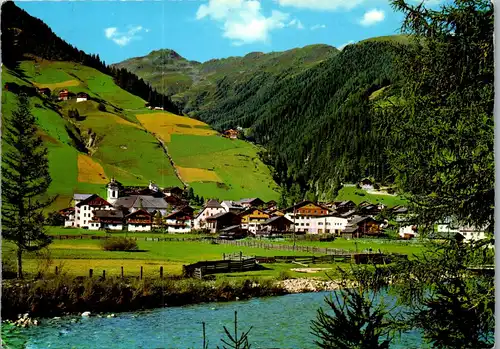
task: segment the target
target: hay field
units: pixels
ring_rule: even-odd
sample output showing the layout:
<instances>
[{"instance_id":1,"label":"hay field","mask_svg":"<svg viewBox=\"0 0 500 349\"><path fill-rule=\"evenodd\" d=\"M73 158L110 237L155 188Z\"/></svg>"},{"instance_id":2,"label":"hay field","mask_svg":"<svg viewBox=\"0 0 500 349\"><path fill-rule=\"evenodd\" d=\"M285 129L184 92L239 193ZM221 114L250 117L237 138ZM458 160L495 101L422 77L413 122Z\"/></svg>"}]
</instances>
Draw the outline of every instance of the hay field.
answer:
<instances>
[{"instance_id":1,"label":"hay field","mask_svg":"<svg viewBox=\"0 0 500 349\"><path fill-rule=\"evenodd\" d=\"M78 182L90 183L101 184L105 184L109 182L108 178L106 177L105 172L101 164L93 160L90 156L82 154L78 154Z\"/></svg>"},{"instance_id":2,"label":"hay field","mask_svg":"<svg viewBox=\"0 0 500 349\"><path fill-rule=\"evenodd\" d=\"M74 80L63 81L65 82L51 83L33 83L36 87L41 88L48 88L52 90L60 88L69 87L79 86L80 82L76 80L72 79Z\"/></svg>"},{"instance_id":3,"label":"hay field","mask_svg":"<svg viewBox=\"0 0 500 349\"><path fill-rule=\"evenodd\" d=\"M180 175L183 180L190 183L195 182L222 182L221 178L217 174L215 171L211 171L206 169L198 168L189 168L176 166L177 169Z\"/></svg>"},{"instance_id":4,"label":"hay field","mask_svg":"<svg viewBox=\"0 0 500 349\"><path fill-rule=\"evenodd\" d=\"M210 129L208 125L198 120L176 115L168 112L161 112L157 113L139 114L135 116L148 131L160 137L164 142L171 143L171 134L185 134L203 136L209 136L218 134L215 130Z\"/></svg>"}]
</instances>

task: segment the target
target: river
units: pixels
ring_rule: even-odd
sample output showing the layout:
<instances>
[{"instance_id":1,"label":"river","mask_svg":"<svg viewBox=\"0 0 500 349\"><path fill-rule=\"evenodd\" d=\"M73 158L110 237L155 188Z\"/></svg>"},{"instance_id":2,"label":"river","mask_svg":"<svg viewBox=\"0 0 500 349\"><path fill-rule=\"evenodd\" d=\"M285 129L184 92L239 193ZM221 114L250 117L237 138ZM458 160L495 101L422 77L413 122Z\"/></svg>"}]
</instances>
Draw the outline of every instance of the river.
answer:
<instances>
[{"instance_id":1,"label":"river","mask_svg":"<svg viewBox=\"0 0 500 349\"><path fill-rule=\"evenodd\" d=\"M223 326L233 329L234 310L238 312L239 333L252 327L249 336L252 348L315 348L314 342L315 336L310 333L311 320L315 319L317 308L325 306L324 298L329 292L295 294L278 297L261 298L227 303L211 303L116 314L114 318L92 316L88 318L70 316L57 319L42 319L40 326L23 329L17 328L6 333L6 329L2 330L4 339L10 338L12 348L19 347L30 349L65 349L70 348L81 349L88 348L145 349L202 348L202 322L206 322L206 330L210 348L222 347L221 338L223 334ZM418 332L409 332L396 339L391 348L425 348Z\"/></svg>"}]
</instances>

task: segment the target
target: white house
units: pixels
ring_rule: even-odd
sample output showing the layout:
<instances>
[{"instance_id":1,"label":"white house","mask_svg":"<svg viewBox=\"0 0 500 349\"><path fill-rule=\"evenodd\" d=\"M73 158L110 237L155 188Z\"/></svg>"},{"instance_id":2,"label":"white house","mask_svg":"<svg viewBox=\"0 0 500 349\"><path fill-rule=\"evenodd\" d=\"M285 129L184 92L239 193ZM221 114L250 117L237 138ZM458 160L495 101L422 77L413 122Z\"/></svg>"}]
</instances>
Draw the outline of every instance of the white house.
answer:
<instances>
[{"instance_id":1,"label":"white house","mask_svg":"<svg viewBox=\"0 0 500 349\"><path fill-rule=\"evenodd\" d=\"M89 97L88 94L84 93L78 93L77 95L76 102L79 103L77 102L82 102L87 101Z\"/></svg>"},{"instance_id":2,"label":"white house","mask_svg":"<svg viewBox=\"0 0 500 349\"><path fill-rule=\"evenodd\" d=\"M188 214L182 211L176 211L165 217L165 222L167 229L167 233L187 233L191 232L192 227L193 223L192 217Z\"/></svg>"},{"instance_id":3,"label":"white house","mask_svg":"<svg viewBox=\"0 0 500 349\"><path fill-rule=\"evenodd\" d=\"M108 202L100 197L96 194L94 194L89 197L83 200L78 202L75 206L75 216L74 227L90 228L89 222L94 218L95 211L109 210L113 210L113 206Z\"/></svg>"},{"instance_id":4,"label":"white house","mask_svg":"<svg viewBox=\"0 0 500 349\"><path fill-rule=\"evenodd\" d=\"M212 200L208 200L206 204L194 219L194 227L195 229L199 229L204 228L206 218L213 216L217 214L226 212L224 208L221 206L217 200L211 199Z\"/></svg>"},{"instance_id":5,"label":"white house","mask_svg":"<svg viewBox=\"0 0 500 349\"><path fill-rule=\"evenodd\" d=\"M225 210L227 212L231 212L238 213L243 212L246 208L243 206L233 201L228 201L230 200L226 201L222 201L221 205Z\"/></svg>"},{"instance_id":6,"label":"white house","mask_svg":"<svg viewBox=\"0 0 500 349\"><path fill-rule=\"evenodd\" d=\"M331 234L340 235L341 231L342 231L347 227L348 223L348 219L342 217L331 215L324 215L326 216L314 217L309 218L309 224L310 224L308 232L312 234Z\"/></svg>"},{"instance_id":7,"label":"white house","mask_svg":"<svg viewBox=\"0 0 500 349\"><path fill-rule=\"evenodd\" d=\"M484 239L487 237L485 233L484 229L479 229L475 227L471 226L461 226L459 229L459 233L463 236L465 241L476 241Z\"/></svg>"},{"instance_id":8,"label":"white house","mask_svg":"<svg viewBox=\"0 0 500 349\"><path fill-rule=\"evenodd\" d=\"M403 225L399 227L399 232L398 234L400 238L406 239L410 239L418 237L418 231L417 226L413 225Z\"/></svg>"},{"instance_id":9,"label":"white house","mask_svg":"<svg viewBox=\"0 0 500 349\"><path fill-rule=\"evenodd\" d=\"M149 212L143 209L139 209L129 214L125 218L125 223L126 221L128 231L151 231L152 227L152 221L153 217Z\"/></svg>"},{"instance_id":10,"label":"white house","mask_svg":"<svg viewBox=\"0 0 500 349\"><path fill-rule=\"evenodd\" d=\"M93 217L89 222L89 230L109 229L110 230L123 230L123 220L124 216L122 211L118 210L97 210L92 213L94 213Z\"/></svg>"}]
</instances>

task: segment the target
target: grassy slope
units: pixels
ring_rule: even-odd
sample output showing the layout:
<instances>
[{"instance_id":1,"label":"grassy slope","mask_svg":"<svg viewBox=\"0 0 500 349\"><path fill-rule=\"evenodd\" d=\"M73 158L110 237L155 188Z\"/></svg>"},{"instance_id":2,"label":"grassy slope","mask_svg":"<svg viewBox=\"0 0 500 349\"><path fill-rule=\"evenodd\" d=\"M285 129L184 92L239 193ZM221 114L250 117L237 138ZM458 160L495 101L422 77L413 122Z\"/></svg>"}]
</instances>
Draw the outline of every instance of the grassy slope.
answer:
<instances>
[{"instance_id":1,"label":"grassy slope","mask_svg":"<svg viewBox=\"0 0 500 349\"><path fill-rule=\"evenodd\" d=\"M49 149L49 165L53 181L49 190L49 194L60 194L52 209L67 207L74 192L105 194L105 187L101 184L78 182L77 151L72 144L65 127L72 124L78 127L85 141L86 132L90 129L97 134L97 149L91 158L103 167L107 177L113 176L126 185L145 185L150 179L162 186L181 185L168 159L164 154L156 139L142 127L135 115L151 112L144 105L143 100L119 88L110 77L99 72L94 69L70 62L41 62L25 61L20 65L25 77L18 77L14 72L2 69L2 81L29 86L33 83L39 86L58 87L52 90L53 95L65 87L72 92L87 92L95 101L77 103L73 100L58 103L60 114L44 103L44 99L37 96L30 99L33 112L37 119L46 145ZM257 159L253 159L254 165L259 170L252 172L256 177L248 176L244 177L244 190L240 187L242 171L248 161L242 161L238 155L234 160L226 157L232 155L229 151L224 156L234 167L219 170L225 183L222 189L214 183L194 183L193 187L198 195L206 197L219 197L223 199L238 199L244 196L261 196L265 199L275 199L277 195L272 189L276 186L271 177L268 168ZM181 137L171 145L176 149L188 147L187 156L197 156L199 150L209 146L210 142L202 142L201 147L188 143ZM8 91L2 91L2 112L7 118L15 107L16 99L14 94ZM248 143L236 141L241 149L240 153L256 158L256 148ZM231 149L234 142L214 135L213 140L217 145L216 149L220 151L220 144L226 144L222 147ZM78 109L80 115L86 118L81 121L69 120L66 113L70 109ZM191 167L205 168L206 160L215 154L205 154L199 158L200 165L191 162ZM106 104L106 112L98 111L98 100ZM74 81L68 86L60 86L69 81Z\"/></svg>"},{"instance_id":2,"label":"grassy slope","mask_svg":"<svg viewBox=\"0 0 500 349\"><path fill-rule=\"evenodd\" d=\"M343 187L336 198L337 201L345 201L350 200L357 204L366 201L373 203L382 203L390 207L398 205L403 205L407 204L406 200L399 196L386 195L382 194L379 195L375 194L371 194L362 189L358 189L355 187ZM363 194L365 195L358 195Z\"/></svg>"}]
</instances>

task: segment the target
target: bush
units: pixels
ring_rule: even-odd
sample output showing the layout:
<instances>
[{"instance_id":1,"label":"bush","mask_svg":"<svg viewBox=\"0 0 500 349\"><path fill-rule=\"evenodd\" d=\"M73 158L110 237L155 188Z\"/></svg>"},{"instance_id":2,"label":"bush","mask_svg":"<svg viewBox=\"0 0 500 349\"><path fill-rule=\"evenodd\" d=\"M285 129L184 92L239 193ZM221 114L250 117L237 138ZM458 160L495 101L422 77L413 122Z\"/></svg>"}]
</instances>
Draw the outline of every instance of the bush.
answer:
<instances>
[{"instance_id":1,"label":"bush","mask_svg":"<svg viewBox=\"0 0 500 349\"><path fill-rule=\"evenodd\" d=\"M104 250L109 251L133 251L138 250L138 246L136 241L132 239L130 239L123 237L113 237L115 238L110 238L103 241L102 246Z\"/></svg>"},{"instance_id":2,"label":"bush","mask_svg":"<svg viewBox=\"0 0 500 349\"><path fill-rule=\"evenodd\" d=\"M65 219L65 217L58 212L57 211L48 213L45 223L48 225L53 226L60 226L64 225Z\"/></svg>"},{"instance_id":3,"label":"bush","mask_svg":"<svg viewBox=\"0 0 500 349\"><path fill-rule=\"evenodd\" d=\"M284 280L291 279L292 277L292 276L289 271L282 270L281 272L280 270L279 276L276 278L279 280Z\"/></svg>"},{"instance_id":4,"label":"bush","mask_svg":"<svg viewBox=\"0 0 500 349\"><path fill-rule=\"evenodd\" d=\"M106 110L106 108L105 104L101 102L100 104L99 102L98 109L100 111L105 112Z\"/></svg>"},{"instance_id":5,"label":"bush","mask_svg":"<svg viewBox=\"0 0 500 349\"><path fill-rule=\"evenodd\" d=\"M376 183L373 185L373 187L375 190L379 190L380 189L380 185Z\"/></svg>"}]
</instances>

